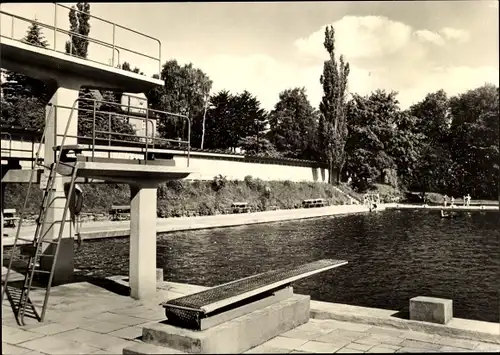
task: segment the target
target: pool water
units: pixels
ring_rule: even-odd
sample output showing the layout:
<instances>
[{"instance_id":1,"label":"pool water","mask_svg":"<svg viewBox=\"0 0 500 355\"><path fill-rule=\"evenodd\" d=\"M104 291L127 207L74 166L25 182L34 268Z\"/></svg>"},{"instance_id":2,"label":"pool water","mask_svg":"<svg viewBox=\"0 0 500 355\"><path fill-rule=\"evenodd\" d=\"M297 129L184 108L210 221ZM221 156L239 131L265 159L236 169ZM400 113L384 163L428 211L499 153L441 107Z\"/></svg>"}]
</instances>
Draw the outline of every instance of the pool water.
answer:
<instances>
[{"instance_id":1,"label":"pool water","mask_svg":"<svg viewBox=\"0 0 500 355\"><path fill-rule=\"evenodd\" d=\"M170 281L212 286L276 268L289 267L324 258L343 259L350 261L348 265L297 282L294 286L297 293L309 294L315 300L407 311L410 298L421 295L454 299L454 317L499 322L500 222L498 212L460 212L456 219L441 219L438 211L404 210L255 225L164 234L159 236L157 250L157 265L164 268L165 279ZM76 258L76 266L85 275L106 276L128 273L129 243L127 238L86 241Z\"/></svg>"}]
</instances>

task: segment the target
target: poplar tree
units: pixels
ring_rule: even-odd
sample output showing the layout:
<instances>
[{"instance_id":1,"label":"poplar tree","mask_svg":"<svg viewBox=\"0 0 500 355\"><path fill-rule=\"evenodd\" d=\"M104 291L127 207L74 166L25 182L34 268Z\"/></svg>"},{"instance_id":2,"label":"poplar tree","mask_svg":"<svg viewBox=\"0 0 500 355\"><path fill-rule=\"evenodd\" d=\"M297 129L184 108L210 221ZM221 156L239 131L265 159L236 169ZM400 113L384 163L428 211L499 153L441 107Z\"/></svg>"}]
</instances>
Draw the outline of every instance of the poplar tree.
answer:
<instances>
[{"instance_id":1,"label":"poplar tree","mask_svg":"<svg viewBox=\"0 0 500 355\"><path fill-rule=\"evenodd\" d=\"M70 31L76 35L70 34L70 41L66 41L66 53L74 55L83 58L87 58L88 54L88 48L89 42L87 38L90 32L90 5L86 2L78 2L75 9L73 5L69 13Z\"/></svg>"},{"instance_id":2,"label":"poplar tree","mask_svg":"<svg viewBox=\"0 0 500 355\"><path fill-rule=\"evenodd\" d=\"M345 161L345 146L348 134L346 120L346 100L347 80L349 73L349 63L344 62L343 56L341 55L338 63L335 57L335 32L332 26L327 26L325 30L325 37L324 46L329 55L329 59L324 62L323 74L320 79L323 89L324 94L320 105L320 114L318 134L320 155L328 165L329 171L329 180L331 184L335 183L334 172L338 172L337 179L337 183Z\"/></svg>"}]
</instances>

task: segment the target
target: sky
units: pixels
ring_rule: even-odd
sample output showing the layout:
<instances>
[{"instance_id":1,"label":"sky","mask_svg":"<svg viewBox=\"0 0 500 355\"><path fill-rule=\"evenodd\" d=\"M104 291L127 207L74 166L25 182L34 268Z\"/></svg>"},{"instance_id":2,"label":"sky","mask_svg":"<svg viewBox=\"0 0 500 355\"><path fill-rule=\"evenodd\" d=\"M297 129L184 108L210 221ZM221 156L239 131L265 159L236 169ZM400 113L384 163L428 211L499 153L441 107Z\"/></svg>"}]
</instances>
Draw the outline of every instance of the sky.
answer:
<instances>
[{"instance_id":1,"label":"sky","mask_svg":"<svg viewBox=\"0 0 500 355\"><path fill-rule=\"evenodd\" d=\"M474 0L462 1L279 2L201 3L91 3L91 14L158 39L161 43L161 50L156 41L115 26L115 45L157 58L161 51L161 63L174 58L181 64L190 63L206 72L213 82L212 93L225 89L237 94L246 89L260 100L264 108L271 110L278 100L280 91L295 87L305 87L311 104L317 108L323 94L319 79L327 53L323 46L325 25L333 25L336 35L336 50L350 65L349 92L366 95L377 89L399 92L398 99L403 109L423 99L427 93L443 89L451 96L488 83L499 85L499 18L498 1ZM55 13L53 4L33 3L2 4L3 11L52 25L55 17L58 29L69 30L68 9L59 7ZM120 49L120 62L127 61L151 75L159 71L158 61ZM11 18L1 15L1 34L21 39L30 23L15 19L13 33ZM112 44L114 26L92 18L90 37ZM110 63L112 59L112 45L107 47L91 43L89 49L89 59ZM43 32L51 46L63 51L67 35L47 29ZM119 55L115 52L115 63Z\"/></svg>"}]
</instances>

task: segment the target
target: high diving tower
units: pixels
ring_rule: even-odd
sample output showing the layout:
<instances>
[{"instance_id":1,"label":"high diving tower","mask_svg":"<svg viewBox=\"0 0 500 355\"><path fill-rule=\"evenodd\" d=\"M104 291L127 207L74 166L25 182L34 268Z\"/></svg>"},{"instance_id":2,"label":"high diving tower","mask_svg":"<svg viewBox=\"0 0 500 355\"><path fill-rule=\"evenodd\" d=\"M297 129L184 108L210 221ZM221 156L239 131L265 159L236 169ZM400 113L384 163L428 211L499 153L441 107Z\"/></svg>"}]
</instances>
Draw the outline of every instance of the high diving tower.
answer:
<instances>
[{"instance_id":1,"label":"high diving tower","mask_svg":"<svg viewBox=\"0 0 500 355\"><path fill-rule=\"evenodd\" d=\"M49 281L42 316L42 321L51 284L59 284L72 280L74 271L74 233L70 219L68 196L72 195L77 179L97 179L104 182L129 184L131 189L130 205L131 209L130 234L130 279L131 297L138 299L146 298L156 292L156 207L158 184L167 180L185 178L192 172L188 166L177 167L172 159L156 160L152 152L161 145L169 146L170 140L155 137L154 132L146 132L152 120L171 116L186 121L188 129L187 139L175 140L176 144L184 144L189 151L190 122L188 117L149 109L134 114L116 110L111 113L102 111L103 104L112 105L93 98L85 106L85 115L82 111L83 103L78 91L83 87L131 93L141 93L164 84L161 80L116 68L115 51L125 51L142 54L115 44L115 29L119 28L158 42L158 57L147 57L158 62L158 71L161 67L161 45L159 40L91 15L89 17L112 24L114 42L108 43L85 36L91 45L99 45L112 49L113 57L112 63L104 64L67 54L59 50L55 44L49 49L28 44L11 36L1 36L1 67L44 81L50 89L51 98L46 107L46 122L42 140L44 152L43 164L39 158L36 163L43 168L43 174L37 174L37 169L18 171L14 174L5 174L1 183L20 182L39 183L45 194L37 222L37 231L30 247L25 247L24 251L29 257L25 287L28 294L34 275L46 273ZM117 119L127 123L131 117L145 120L146 136L136 136L132 139L125 139L122 134L113 131L111 121ZM2 11L2 18L11 18L13 29L16 22L35 23L54 34L54 43L58 32L70 36L83 36L58 28L55 23L50 25ZM130 159L118 158L113 153L121 143L133 144L140 158ZM92 132L92 137L78 136L78 117L88 119ZM96 125L96 120L104 115L109 118L108 130ZM64 5L54 3L55 12L70 9ZM105 140L107 148L98 151L97 144ZM19 221L16 241L20 239L19 232L23 221Z\"/></svg>"}]
</instances>

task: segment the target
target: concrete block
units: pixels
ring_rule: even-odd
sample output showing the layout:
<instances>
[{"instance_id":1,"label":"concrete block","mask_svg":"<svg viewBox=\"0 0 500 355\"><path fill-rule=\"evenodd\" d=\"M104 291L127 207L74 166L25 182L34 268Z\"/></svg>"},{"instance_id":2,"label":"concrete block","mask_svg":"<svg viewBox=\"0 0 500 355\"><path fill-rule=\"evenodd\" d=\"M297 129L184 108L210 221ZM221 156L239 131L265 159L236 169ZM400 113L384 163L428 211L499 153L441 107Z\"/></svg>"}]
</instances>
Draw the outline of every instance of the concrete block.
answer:
<instances>
[{"instance_id":1,"label":"concrete block","mask_svg":"<svg viewBox=\"0 0 500 355\"><path fill-rule=\"evenodd\" d=\"M442 324L447 324L453 317L453 313L452 300L432 297L418 296L410 299L410 320L414 320Z\"/></svg>"},{"instance_id":2,"label":"concrete block","mask_svg":"<svg viewBox=\"0 0 500 355\"><path fill-rule=\"evenodd\" d=\"M259 345L287 331L305 323L309 320L310 304L310 297L303 295L293 295L293 296L263 308L202 331L195 331L181 328L166 324L160 323L149 326L143 328L143 342L158 345L189 353L240 353Z\"/></svg>"}]
</instances>

